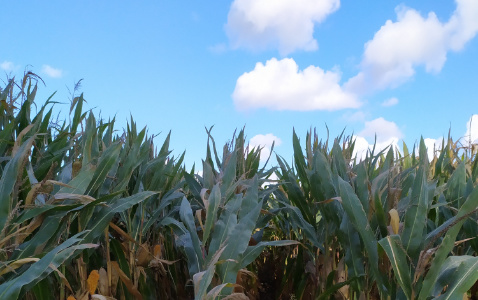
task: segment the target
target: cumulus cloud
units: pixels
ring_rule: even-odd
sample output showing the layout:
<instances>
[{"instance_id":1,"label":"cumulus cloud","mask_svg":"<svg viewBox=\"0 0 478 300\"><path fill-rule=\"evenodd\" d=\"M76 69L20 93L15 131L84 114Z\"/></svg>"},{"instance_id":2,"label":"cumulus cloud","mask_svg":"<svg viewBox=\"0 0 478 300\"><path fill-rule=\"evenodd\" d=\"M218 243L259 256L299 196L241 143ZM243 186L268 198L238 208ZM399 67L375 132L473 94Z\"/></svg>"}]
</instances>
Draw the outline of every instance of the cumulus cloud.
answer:
<instances>
[{"instance_id":1,"label":"cumulus cloud","mask_svg":"<svg viewBox=\"0 0 478 300\"><path fill-rule=\"evenodd\" d=\"M5 61L1 63L0 66L1 69L7 72L11 72L12 71L16 68L13 62L7 61Z\"/></svg>"},{"instance_id":2,"label":"cumulus cloud","mask_svg":"<svg viewBox=\"0 0 478 300\"><path fill-rule=\"evenodd\" d=\"M383 101L381 105L385 107L388 107L393 106L397 104L398 104L399 100L397 98L393 97L388 99L384 101Z\"/></svg>"},{"instance_id":3,"label":"cumulus cloud","mask_svg":"<svg viewBox=\"0 0 478 300\"><path fill-rule=\"evenodd\" d=\"M428 159L431 160L434 158L435 154L439 155L439 151L443 150L442 149L442 144L444 140L443 137L441 137L437 139L429 138L424 139L425 147L426 145L427 151ZM416 150L416 154L418 155L419 151L418 147Z\"/></svg>"},{"instance_id":4,"label":"cumulus cloud","mask_svg":"<svg viewBox=\"0 0 478 300\"><path fill-rule=\"evenodd\" d=\"M259 62L251 72L246 72L238 78L232 97L238 110L245 110L261 108L266 108L274 110L293 110L297 111L320 110L327 110L332 111L347 108L356 108L361 105L354 95L343 90L339 83L341 74L337 71L324 71L320 67L310 66L303 70L299 70L298 64L291 58L287 58L280 60L273 58L267 61L265 65Z\"/></svg>"},{"instance_id":5,"label":"cumulus cloud","mask_svg":"<svg viewBox=\"0 0 478 300\"><path fill-rule=\"evenodd\" d=\"M233 48L237 48L242 47L253 50L263 50L271 47L279 49L281 55L286 55L295 51L300 50L310 51L318 49L318 43L313 37L314 25L323 22L327 17L338 9L340 5L340 0L303 0L299 1L293 0L235 0L232 4L228 15L228 19L225 29Z\"/></svg>"},{"instance_id":6,"label":"cumulus cloud","mask_svg":"<svg viewBox=\"0 0 478 300\"><path fill-rule=\"evenodd\" d=\"M275 147L280 146L282 143L281 139L275 136L271 133L269 133L265 135L261 134L256 135L250 139L249 144L250 148L255 148L259 147L262 148L260 155L260 160L263 161L267 160L271 152L271 149L273 142Z\"/></svg>"},{"instance_id":7,"label":"cumulus cloud","mask_svg":"<svg viewBox=\"0 0 478 300\"><path fill-rule=\"evenodd\" d=\"M439 73L445 63L448 51L460 51L468 41L475 37L478 31L478 2L473 0L457 0L457 8L447 23L442 23L432 11L425 18L416 10L402 6L396 7L397 21L388 20L375 34L373 38L365 44L363 57L360 67L361 71L346 83L347 89L357 93L365 93L370 91L396 87L406 81L415 74L416 67L423 66L428 73Z\"/></svg>"},{"instance_id":8,"label":"cumulus cloud","mask_svg":"<svg viewBox=\"0 0 478 300\"><path fill-rule=\"evenodd\" d=\"M375 138L377 135L377 142L382 142L386 141L390 138L393 137L398 139L402 138L403 135L395 122L385 120L383 117L381 117L370 121L366 121L364 128L358 135L371 138Z\"/></svg>"},{"instance_id":9,"label":"cumulus cloud","mask_svg":"<svg viewBox=\"0 0 478 300\"><path fill-rule=\"evenodd\" d=\"M46 74L48 76L54 78L60 78L63 76L63 72L61 69L57 69L52 67L48 65L43 65L42 70L42 72Z\"/></svg>"},{"instance_id":10,"label":"cumulus cloud","mask_svg":"<svg viewBox=\"0 0 478 300\"><path fill-rule=\"evenodd\" d=\"M471 144L478 144L478 114L475 114L471 116L466 125L466 132L464 138L464 144L465 146L469 146L471 141Z\"/></svg>"},{"instance_id":11,"label":"cumulus cloud","mask_svg":"<svg viewBox=\"0 0 478 300\"><path fill-rule=\"evenodd\" d=\"M381 117L370 121L366 121L363 130L353 137L355 144L353 156L360 159L364 159L368 151L373 149L376 136L375 153L382 151L390 146L398 148L398 141L404 136L395 122L388 121Z\"/></svg>"}]
</instances>

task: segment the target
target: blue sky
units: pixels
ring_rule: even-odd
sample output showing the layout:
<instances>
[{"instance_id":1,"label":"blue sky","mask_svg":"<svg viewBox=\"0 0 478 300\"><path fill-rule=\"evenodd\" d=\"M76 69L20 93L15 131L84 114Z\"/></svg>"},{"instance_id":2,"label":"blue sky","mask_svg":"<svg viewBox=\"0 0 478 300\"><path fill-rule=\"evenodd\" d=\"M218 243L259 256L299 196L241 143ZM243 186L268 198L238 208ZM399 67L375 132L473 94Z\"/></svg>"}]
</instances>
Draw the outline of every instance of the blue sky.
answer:
<instances>
[{"instance_id":1,"label":"blue sky","mask_svg":"<svg viewBox=\"0 0 478 300\"><path fill-rule=\"evenodd\" d=\"M391 144L400 146L403 139L410 147L423 135L430 147L450 130L455 140L469 133L470 119L472 140L478 139L478 63L478 4L477 0L437 1L378 1L300 0L235 0L210 2L188 1L10 1L2 4L0 62L3 81L8 75L20 77L25 70L32 70L44 79L47 87L41 86L38 101L43 101L56 90L54 100L64 103L55 107L64 114L68 111L69 92L78 80L83 79L81 90L88 102L86 106L106 118L116 115L118 126L124 127L130 113L141 127L148 125L149 134L161 133L156 142L161 143L168 131L172 131L172 147L176 156L186 149L186 163L188 167L204 158L207 136L204 128L214 125L213 134L219 146L230 139L235 129L246 126L246 134L252 145L270 146L272 139L277 141L276 152L291 161L293 127L303 140L308 129L316 127L319 135L326 138L326 123L333 138L346 128L346 133L355 135L359 149L367 149L376 134L381 148Z\"/></svg>"}]
</instances>

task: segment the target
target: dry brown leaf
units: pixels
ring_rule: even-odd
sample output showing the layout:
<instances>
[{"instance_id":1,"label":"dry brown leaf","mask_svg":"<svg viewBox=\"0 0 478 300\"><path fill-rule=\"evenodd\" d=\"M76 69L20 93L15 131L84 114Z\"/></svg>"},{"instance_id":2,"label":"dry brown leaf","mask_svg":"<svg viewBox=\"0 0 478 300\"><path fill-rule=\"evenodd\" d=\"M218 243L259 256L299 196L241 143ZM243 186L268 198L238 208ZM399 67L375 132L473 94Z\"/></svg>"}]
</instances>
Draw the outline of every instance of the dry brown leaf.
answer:
<instances>
[{"instance_id":1,"label":"dry brown leaf","mask_svg":"<svg viewBox=\"0 0 478 300\"><path fill-rule=\"evenodd\" d=\"M134 239L127 233L124 231L119 227L115 224L111 222L110 221L109 226L113 229L124 238L127 240L136 244L138 244L138 242Z\"/></svg>"},{"instance_id":2,"label":"dry brown leaf","mask_svg":"<svg viewBox=\"0 0 478 300\"><path fill-rule=\"evenodd\" d=\"M59 193L54 195L54 199L51 201L50 202L52 203L63 200L67 199L76 200L83 204L87 204L91 202L96 200L96 199L90 196L86 195L75 194L69 193Z\"/></svg>"},{"instance_id":3,"label":"dry brown leaf","mask_svg":"<svg viewBox=\"0 0 478 300\"><path fill-rule=\"evenodd\" d=\"M99 281L98 290L100 294L105 296L109 296L108 277L108 275L105 269L104 268L100 268L99 273Z\"/></svg>"},{"instance_id":4,"label":"dry brown leaf","mask_svg":"<svg viewBox=\"0 0 478 300\"><path fill-rule=\"evenodd\" d=\"M33 198L37 196L39 192L42 187L42 185L41 183L37 183L32 186L25 199L25 205L28 206L32 204L33 202Z\"/></svg>"},{"instance_id":5,"label":"dry brown leaf","mask_svg":"<svg viewBox=\"0 0 478 300\"><path fill-rule=\"evenodd\" d=\"M131 294L137 299L141 300L143 299L142 296L136 288L133 283L127 275L122 271L117 263L116 264L112 264L113 268L115 268L119 275L119 277L130 293Z\"/></svg>"},{"instance_id":6,"label":"dry brown leaf","mask_svg":"<svg viewBox=\"0 0 478 300\"><path fill-rule=\"evenodd\" d=\"M119 280L119 274L117 270L119 267L118 263L115 261L111 261L110 264L110 269L107 271L111 273L111 292L114 297L116 294L117 287Z\"/></svg>"},{"instance_id":7,"label":"dry brown leaf","mask_svg":"<svg viewBox=\"0 0 478 300\"><path fill-rule=\"evenodd\" d=\"M202 188L200 194L200 196L203 202L205 208L207 213L207 210L209 206L209 201L207 200L210 193L210 190L205 188Z\"/></svg>"},{"instance_id":8,"label":"dry brown leaf","mask_svg":"<svg viewBox=\"0 0 478 300\"><path fill-rule=\"evenodd\" d=\"M322 204L326 204L334 201L335 200L336 200L341 203L342 203L342 198L340 197L335 197L328 199L317 203Z\"/></svg>"},{"instance_id":9,"label":"dry brown leaf","mask_svg":"<svg viewBox=\"0 0 478 300\"><path fill-rule=\"evenodd\" d=\"M16 240L15 239L16 244L21 244L26 237L30 235L30 233L31 233L36 230L39 226L43 224L44 216L44 214L42 214L36 217L28 224L27 229L25 232L19 235L17 235Z\"/></svg>"},{"instance_id":10,"label":"dry brown leaf","mask_svg":"<svg viewBox=\"0 0 478 300\"><path fill-rule=\"evenodd\" d=\"M17 138L14 144L14 146L12 150L11 157L14 157L19 148L22 143L23 136L30 131L30 130L34 125L35 124L30 124L24 128L17 136Z\"/></svg>"},{"instance_id":11,"label":"dry brown leaf","mask_svg":"<svg viewBox=\"0 0 478 300\"><path fill-rule=\"evenodd\" d=\"M421 251L417 265L416 271L415 272L413 284L415 284L426 269L426 268L435 252L437 251L438 247L434 248L432 248L426 251Z\"/></svg>"},{"instance_id":12,"label":"dry brown leaf","mask_svg":"<svg viewBox=\"0 0 478 300\"><path fill-rule=\"evenodd\" d=\"M205 275L206 271L202 271L202 272L195 273L193 276L193 279L194 293L196 296L199 292L199 290L200 282L201 282L204 275Z\"/></svg>"},{"instance_id":13,"label":"dry brown leaf","mask_svg":"<svg viewBox=\"0 0 478 300\"><path fill-rule=\"evenodd\" d=\"M153 255L149 252L147 248L148 244L146 243L145 243L141 245L140 246L136 252L136 260L138 265L141 266L146 267L151 260L153 259Z\"/></svg>"},{"instance_id":14,"label":"dry brown leaf","mask_svg":"<svg viewBox=\"0 0 478 300\"><path fill-rule=\"evenodd\" d=\"M3 239L0 242L0 249L3 248L4 244L5 244L10 241L13 237L18 238L19 238L22 236L26 236L29 234L20 232L23 231L29 227L27 226L26 226L19 229L13 233L7 236Z\"/></svg>"},{"instance_id":15,"label":"dry brown leaf","mask_svg":"<svg viewBox=\"0 0 478 300\"><path fill-rule=\"evenodd\" d=\"M233 293L222 299L227 300L249 300L250 298L244 294L242 293Z\"/></svg>"},{"instance_id":16,"label":"dry brown leaf","mask_svg":"<svg viewBox=\"0 0 478 300\"><path fill-rule=\"evenodd\" d=\"M69 282L63 273L62 273L52 264L50 264L49 267L54 270L57 274L62 280L66 287L73 293L73 291L69 283Z\"/></svg>"},{"instance_id":17,"label":"dry brown leaf","mask_svg":"<svg viewBox=\"0 0 478 300\"><path fill-rule=\"evenodd\" d=\"M198 220L202 231L204 232L204 228L202 220L202 211L203 210L199 209L195 211L196 215L196 216ZM206 211L207 213L207 208Z\"/></svg>"},{"instance_id":18,"label":"dry brown leaf","mask_svg":"<svg viewBox=\"0 0 478 300\"><path fill-rule=\"evenodd\" d=\"M62 186L62 187L73 188L72 186L62 182L54 180L46 180L46 183Z\"/></svg>"}]
</instances>

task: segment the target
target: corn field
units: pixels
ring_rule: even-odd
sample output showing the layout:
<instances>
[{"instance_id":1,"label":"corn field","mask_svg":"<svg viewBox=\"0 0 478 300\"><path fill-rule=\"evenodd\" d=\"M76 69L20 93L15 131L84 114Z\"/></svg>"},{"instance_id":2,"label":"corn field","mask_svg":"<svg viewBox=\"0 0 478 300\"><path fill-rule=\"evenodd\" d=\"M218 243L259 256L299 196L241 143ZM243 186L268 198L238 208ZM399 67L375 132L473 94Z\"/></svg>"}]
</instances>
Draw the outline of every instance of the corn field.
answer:
<instances>
[{"instance_id":1,"label":"corn field","mask_svg":"<svg viewBox=\"0 0 478 300\"><path fill-rule=\"evenodd\" d=\"M222 148L217 147L211 129L207 129L206 157L199 168L186 169L183 162L186 153L174 157L169 148L170 135L158 146L145 129L139 130L132 118L125 129L115 130L115 120L98 120L93 113L83 111L84 95L72 97L68 120L59 123L52 120L53 96L35 103L38 77L29 71L20 81L8 79L0 90L0 299L369 299L478 299L478 154L474 146L467 147L449 137L444 141L442 149L429 158L423 139L410 151L404 143L402 152L390 147L383 151L370 150L362 161L353 156L354 139L343 134L333 140L321 139L311 130L302 141L295 132L292 137L294 155L292 163L277 155L277 166L260 163L260 148L248 148L244 130L238 131Z\"/></svg>"}]
</instances>

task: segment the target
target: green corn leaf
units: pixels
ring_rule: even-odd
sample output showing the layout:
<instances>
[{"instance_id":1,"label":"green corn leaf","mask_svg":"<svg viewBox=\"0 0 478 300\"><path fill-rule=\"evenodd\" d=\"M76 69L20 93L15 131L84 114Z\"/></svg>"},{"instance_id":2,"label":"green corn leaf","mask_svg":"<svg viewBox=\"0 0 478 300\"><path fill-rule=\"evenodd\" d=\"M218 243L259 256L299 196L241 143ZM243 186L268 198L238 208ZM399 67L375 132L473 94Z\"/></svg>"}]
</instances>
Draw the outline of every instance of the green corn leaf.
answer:
<instances>
[{"instance_id":1,"label":"green corn leaf","mask_svg":"<svg viewBox=\"0 0 478 300\"><path fill-rule=\"evenodd\" d=\"M216 265L220 257L225 249L225 246L223 246L213 255L211 260L209 261L205 271L196 273L193 277L193 281L195 289L195 300L201 300L205 297L206 293L215 273Z\"/></svg>"},{"instance_id":2,"label":"green corn leaf","mask_svg":"<svg viewBox=\"0 0 478 300\"><path fill-rule=\"evenodd\" d=\"M377 241L369 224L366 214L360 201L349 184L339 177L338 182L340 191L340 195L342 199L342 205L350 220L350 221L358 232L362 239L368 258L368 264L377 281L377 285L382 294L386 296L387 289L382 278L382 275L378 268L378 256Z\"/></svg>"},{"instance_id":3,"label":"green corn leaf","mask_svg":"<svg viewBox=\"0 0 478 300\"><path fill-rule=\"evenodd\" d=\"M340 228L338 236L341 241L343 246L345 249L345 262L348 268L348 272L349 278L357 277L362 276L365 272L363 263L364 259L362 252L363 247L360 241L360 238L358 233L353 226L348 217L347 214L344 214ZM355 286L356 290L364 290L360 280L358 280L351 283Z\"/></svg>"},{"instance_id":4,"label":"green corn leaf","mask_svg":"<svg viewBox=\"0 0 478 300\"><path fill-rule=\"evenodd\" d=\"M92 179L87 188L84 194L93 195L96 190L102 185L108 173L117 161L117 158L120 152L121 148L121 143L116 143L118 144L113 145L105 150L100 159Z\"/></svg>"},{"instance_id":5,"label":"green corn leaf","mask_svg":"<svg viewBox=\"0 0 478 300\"><path fill-rule=\"evenodd\" d=\"M357 167L356 169L357 175L355 182L355 187L357 195L361 202L365 212L369 212L369 181L367 173L364 162L361 162Z\"/></svg>"},{"instance_id":6,"label":"green corn leaf","mask_svg":"<svg viewBox=\"0 0 478 300\"><path fill-rule=\"evenodd\" d=\"M222 283L234 283L240 267L238 260L243 254L247 248L253 231L254 231L259 214L262 207L262 202L258 198L258 181L256 176L251 185L246 192L244 199L242 202L239 220L237 224L232 231L228 239L226 248L221 256L221 260L233 259L237 262L228 261L218 267Z\"/></svg>"},{"instance_id":7,"label":"green corn leaf","mask_svg":"<svg viewBox=\"0 0 478 300\"><path fill-rule=\"evenodd\" d=\"M326 289L317 299L320 300L325 300L330 299L330 297L334 294L341 288L347 285L350 285L364 275L360 275L362 276L358 276L352 277L350 278L345 281L337 283L334 285Z\"/></svg>"},{"instance_id":8,"label":"green corn leaf","mask_svg":"<svg viewBox=\"0 0 478 300\"><path fill-rule=\"evenodd\" d=\"M439 271L442 267L448 254L452 251L457 236L462 226L465 221L464 217L475 211L478 206L478 188L477 186L467 198L455 217L453 223L451 223L446 227L442 228L436 235L440 235L446 232L445 236L438 248L433 259L429 270L423 282L421 290L418 299L423 300L430 296L433 286L435 283L439 273ZM428 244L432 242L431 238L427 243ZM425 249L426 252L429 249Z\"/></svg>"},{"instance_id":9,"label":"green corn leaf","mask_svg":"<svg viewBox=\"0 0 478 300\"><path fill-rule=\"evenodd\" d=\"M208 239L212 228L217 219L217 214L219 206L221 202L221 190L219 186L220 185L215 185L212 190L210 195L208 199L209 204L207 208L206 220L205 222L203 236L203 240L205 243Z\"/></svg>"},{"instance_id":10,"label":"green corn leaf","mask_svg":"<svg viewBox=\"0 0 478 300\"><path fill-rule=\"evenodd\" d=\"M323 245L318 241L317 234L313 226L305 220L302 214L298 208L291 205L284 201L285 195L280 191L278 190L273 192L278 201L283 207L279 208L273 209L269 212L275 214L282 211L288 215L289 221L293 228L297 229L301 229L305 235L308 240L316 247L323 250Z\"/></svg>"},{"instance_id":11,"label":"green corn leaf","mask_svg":"<svg viewBox=\"0 0 478 300\"><path fill-rule=\"evenodd\" d=\"M253 246L248 246L240 260L240 269L244 269L245 268L254 261L255 261L257 257L261 254L265 247L270 247L287 246L301 244L297 241L291 240L281 240L277 241L263 241Z\"/></svg>"},{"instance_id":12,"label":"green corn leaf","mask_svg":"<svg viewBox=\"0 0 478 300\"><path fill-rule=\"evenodd\" d=\"M83 168L87 166L93 162L94 164L93 159L97 158L99 153L98 144L98 140L96 124L95 117L91 111L86 122L85 132L82 137L83 151L83 155L82 166Z\"/></svg>"},{"instance_id":13,"label":"green corn leaf","mask_svg":"<svg viewBox=\"0 0 478 300\"><path fill-rule=\"evenodd\" d=\"M243 198L242 194L238 194L231 199L227 202L224 208L221 212L218 221L214 225L214 229L211 235L211 239L208 251L209 251L207 260L209 261L214 253L216 253L222 244L228 241L228 239L232 236L232 232L237 225L238 221L237 216L242 203Z\"/></svg>"},{"instance_id":14,"label":"green corn leaf","mask_svg":"<svg viewBox=\"0 0 478 300\"><path fill-rule=\"evenodd\" d=\"M76 110L75 108L74 116L72 121L71 130L72 135L75 135L79 124L80 124L81 120L82 108L84 100L83 96L83 92L79 97L75 97L73 101L70 110L70 114L76 104Z\"/></svg>"},{"instance_id":15,"label":"green corn leaf","mask_svg":"<svg viewBox=\"0 0 478 300\"><path fill-rule=\"evenodd\" d=\"M222 195L226 195L228 190L234 183L236 175L237 155L237 151L234 151L228 161L226 166L225 167L224 173L222 179L222 183L220 187L221 196Z\"/></svg>"},{"instance_id":16,"label":"green corn leaf","mask_svg":"<svg viewBox=\"0 0 478 300\"><path fill-rule=\"evenodd\" d=\"M344 157L343 156L342 150L337 139L334 143L332 150L332 163L338 173L338 175L342 178L347 178L347 169Z\"/></svg>"},{"instance_id":17,"label":"green corn leaf","mask_svg":"<svg viewBox=\"0 0 478 300\"><path fill-rule=\"evenodd\" d=\"M440 272L437 282L445 282L447 287L446 292L435 299L440 300L454 300L463 299L463 297L478 280L478 257L469 256L463 255L465 256L453 256L448 258L445 262ZM438 285L438 290L436 286L434 291L441 291L445 285Z\"/></svg>"},{"instance_id":18,"label":"green corn leaf","mask_svg":"<svg viewBox=\"0 0 478 300\"><path fill-rule=\"evenodd\" d=\"M83 240L87 242L91 242L95 239L103 234L105 229L113 217L116 213L120 213L143 201L156 194L158 192L145 191L125 198L121 198L116 200L107 207L103 207L95 214L93 216L88 225L86 229L89 230L83 238Z\"/></svg>"},{"instance_id":19,"label":"green corn leaf","mask_svg":"<svg viewBox=\"0 0 478 300\"><path fill-rule=\"evenodd\" d=\"M423 242L426 225L426 221L428 209L428 196L427 173L428 164L426 147L422 137L420 144L420 165L415 178L415 181L412 187L410 201L404 217L404 228L401 237L403 245L409 256L415 261L418 259L420 248Z\"/></svg>"},{"instance_id":20,"label":"green corn leaf","mask_svg":"<svg viewBox=\"0 0 478 300\"><path fill-rule=\"evenodd\" d=\"M25 158L32 145L35 138L31 137L19 147L13 158L6 165L0 180L0 228L3 229L6 224L8 218L11 211L16 203L16 199L12 199L12 193L14 189L16 183L19 176L23 171L22 169Z\"/></svg>"},{"instance_id":21,"label":"green corn leaf","mask_svg":"<svg viewBox=\"0 0 478 300\"><path fill-rule=\"evenodd\" d=\"M53 271L53 270L50 266L57 268L73 255L75 251L95 247L98 245L90 244L73 245L82 241L81 236L86 233L82 232L70 238L49 252L38 261L32 264L27 271L12 279L0 285L0 299L17 299L23 287L25 291L26 291Z\"/></svg>"},{"instance_id":22,"label":"green corn leaf","mask_svg":"<svg viewBox=\"0 0 478 300\"><path fill-rule=\"evenodd\" d=\"M287 188L288 197L291 203L298 207L302 214L309 224L315 224L315 220L310 209L306 198L301 188L297 182L295 176L282 159L278 155L277 157L278 162L282 170L282 174L286 177L286 181L282 184Z\"/></svg>"},{"instance_id":23,"label":"green corn leaf","mask_svg":"<svg viewBox=\"0 0 478 300\"><path fill-rule=\"evenodd\" d=\"M191 240L193 248L197 257L198 263L200 270L204 264L204 260L202 251L201 246L201 242L198 236L194 218L192 210L189 202L184 196L180 206L180 217L185 226L188 230Z\"/></svg>"},{"instance_id":24,"label":"green corn leaf","mask_svg":"<svg viewBox=\"0 0 478 300\"><path fill-rule=\"evenodd\" d=\"M160 215L164 212L165 208L169 205L175 200L182 198L184 195L183 193L172 190L165 194L160 200L160 204L153 212L149 218L143 226L143 235L146 235L147 232L152 225L159 220L160 220Z\"/></svg>"},{"instance_id":25,"label":"green corn leaf","mask_svg":"<svg viewBox=\"0 0 478 300\"><path fill-rule=\"evenodd\" d=\"M300 141L295 132L295 130L293 130L293 140L294 160L297 172L305 192L307 195L309 188L309 182L307 174L307 168L305 158L302 149L300 145Z\"/></svg>"},{"instance_id":26,"label":"green corn leaf","mask_svg":"<svg viewBox=\"0 0 478 300\"><path fill-rule=\"evenodd\" d=\"M412 299L412 281L410 276L410 272L408 264L407 255L404 250L401 244L400 235L393 235L391 236L387 236L379 241L379 243L382 247L387 255L394 271L395 278L397 279L400 286L408 299Z\"/></svg>"},{"instance_id":27,"label":"green corn leaf","mask_svg":"<svg viewBox=\"0 0 478 300\"><path fill-rule=\"evenodd\" d=\"M200 193L202 188L201 187L201 186L191 174L185 173L184 172L184 177L189 188L189 190L197 201L201 201L201 198Z\"/></svg>"}]
</instances>

